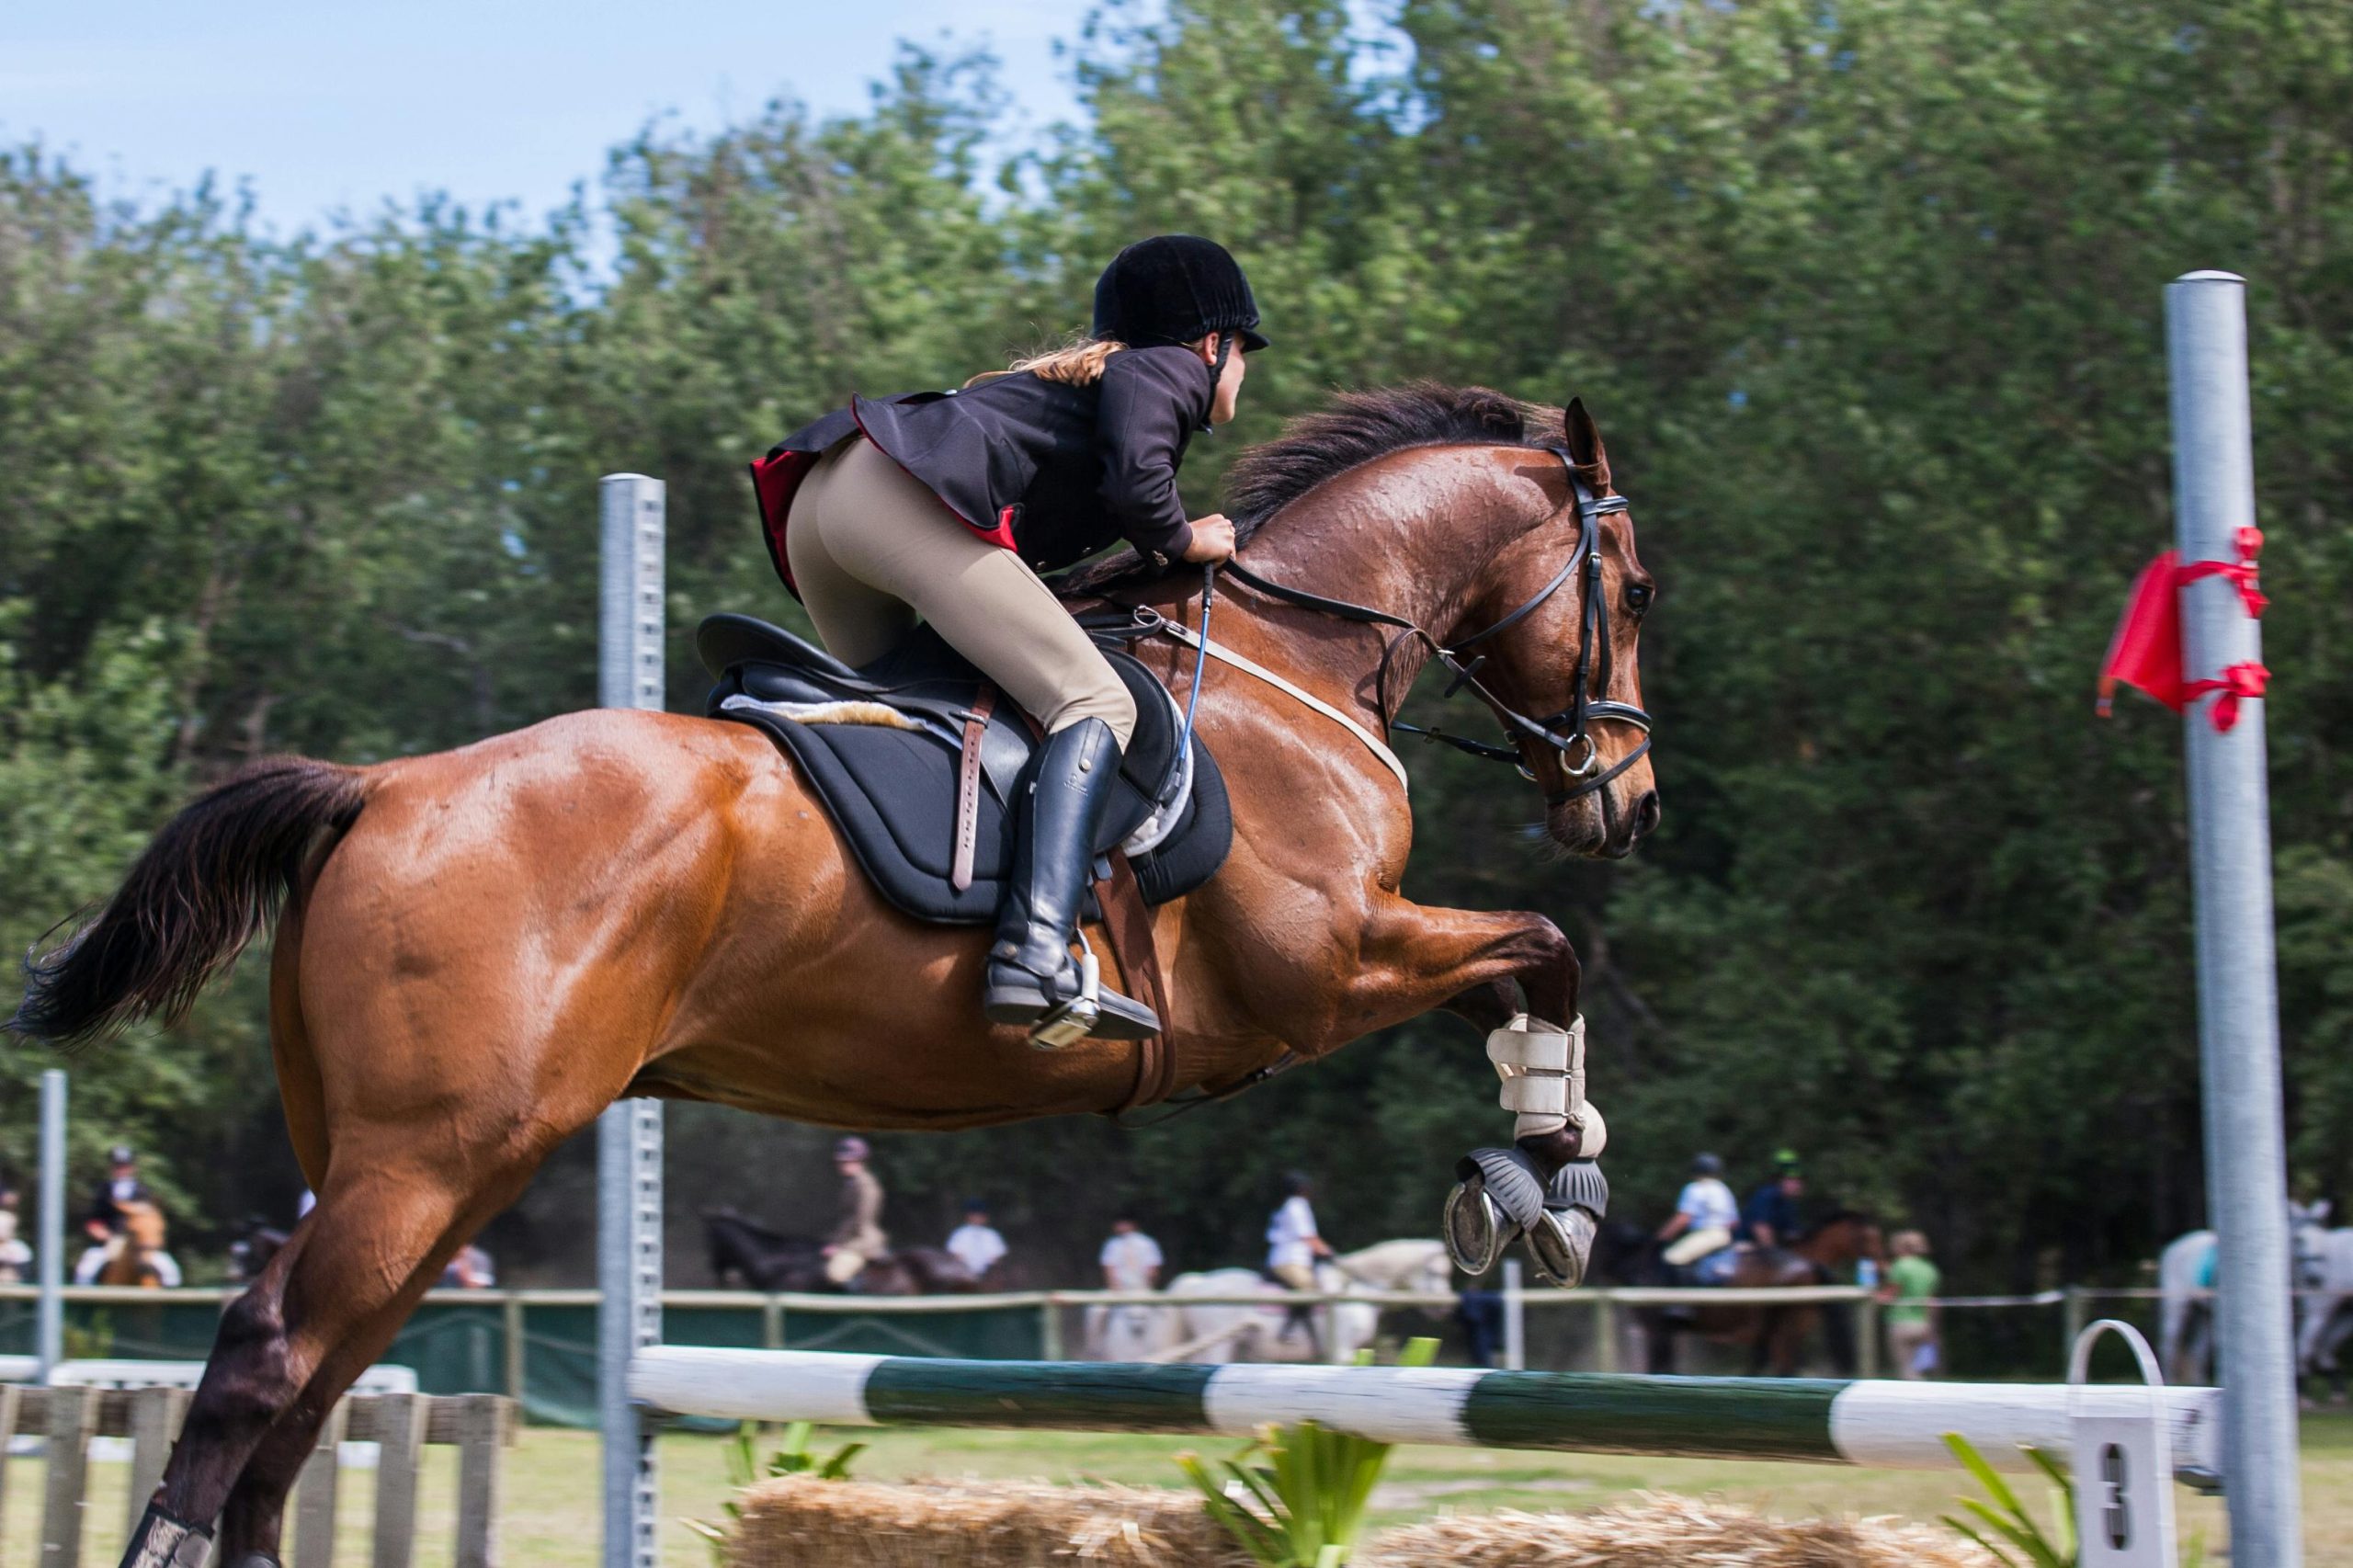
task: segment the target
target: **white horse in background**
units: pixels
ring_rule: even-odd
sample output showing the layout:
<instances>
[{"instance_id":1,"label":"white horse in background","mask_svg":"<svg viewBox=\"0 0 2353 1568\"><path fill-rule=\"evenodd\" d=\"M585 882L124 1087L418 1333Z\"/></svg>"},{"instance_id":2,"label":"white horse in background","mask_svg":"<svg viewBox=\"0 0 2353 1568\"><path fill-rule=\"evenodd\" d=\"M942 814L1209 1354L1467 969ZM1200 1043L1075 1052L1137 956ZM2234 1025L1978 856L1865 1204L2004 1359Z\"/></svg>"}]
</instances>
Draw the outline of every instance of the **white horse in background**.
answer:
<instances>
[{"instance_id":1,"label":"white horse in background","mask_svg":"<svg viewBox=\"0 0 2353 1568\"><path fill-rule=\"evenodd\" d=\"M1342 1301L1296 1312L1290 1303L1293 1293L1248 1268L1235 1267L1178 1275L1163 1293L1167 1304L1090 1307L1086 1316L1089 1358L1101 1360L1214 1363L1236 1361L1300 1362L1317 1359L1344 1364L1375 1341L1382 1308L1376 1302ZM1322 1261L1315 1266L1318 1291L1337 1296L1360 1296L1396 1291L1450 1297L1453 1273L1442 1242L1399 1239ZM1202 1298L1259 1297L1263 1305L1197 1300Z\"/></svg>"},{"instance_id":2,"label":"white horse in background","mask_svg":"<svg viewBox=\"0 0 2353 1568\"><path fill-rule=\"evenodd\" d=\"M2342 1227L2325 1233L2309 1284L2300 1278L2300 1289L2321 1292L2299 1298L2297 1358L2300 1373L2327 1378L2336 1401L2345 1399L2346 1372L2337 1354L2353 1337L2353 1227Z\"/></svg>"},{"instance_id":3,"label":"white horse in background","mask_svg":"<svg viewBox=\"0 0 2353 1568\"><path fill-rule=\"evenodd\" d=\"M2167 1381L2176 1384L2213 1382L2215 1370L2211 1300L2216 1240L2212 1230L2200 1230L2181 1235L2163 1250L2157 1266L2161 1307L2159 1359ZM2298 1291L2330 1290L2339 1294L2324 1299L2301 1294L2293 1299L2299 1371L2317 1369L2314 1358L2328 1354L2346 1335L2328 1338L2329 1321L2353 1293L2353 1230L2327 1231L2325 1223L2331 1206L2325 1200L2307 1205L2290 1201L2288 1207L2292 1288Z\"/></svg>"}]
</instances>

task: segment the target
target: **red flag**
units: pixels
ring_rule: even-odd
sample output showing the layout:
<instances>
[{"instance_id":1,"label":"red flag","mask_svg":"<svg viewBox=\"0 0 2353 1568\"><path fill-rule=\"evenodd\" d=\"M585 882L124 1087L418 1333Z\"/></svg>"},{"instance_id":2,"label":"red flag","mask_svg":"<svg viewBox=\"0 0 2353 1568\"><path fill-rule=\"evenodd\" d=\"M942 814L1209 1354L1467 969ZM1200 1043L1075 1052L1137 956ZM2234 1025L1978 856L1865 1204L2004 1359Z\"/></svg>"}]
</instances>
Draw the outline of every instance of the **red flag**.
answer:
<instances>
[{"instance_id":1,"label":"red flag","mask_svg":"<svg viewBox=\"0 0 2353 1568\"><path fill-rule=\"evenodd\" d=\"M2268 673L2261 665L2248 661L2225 667L2217 679L2188 681L2185 675L2179 609L2179 589L2188 583L2217 574L2231 579L2249 616L2260 617L2268 602L2258 584L2256 561L2263 544L2260 531L2250 526L2236 530L2235 544L2240 558L2236 562L2201 562L2182 568L2175 551L2166 551L2151 561L2136 577L2108 651L2098 682L2097 714L2110 716L2114 688L2120 683L2136 687L2178 713L2210 691L2222 693L2210 715L2217 730L2227 733L2236 723L2242 700L2264 697Z\"/></svg>"},{"instance_id":2,"label":"red flag","mask_svg":"<svg viewBox=\"0 0 2353 1568\"><path fill-rule=\"evenodd\" d=\"M2179 574L2177 552L2168 549L2151 561L2136 577L2105 658L2099 680L2097 711L2103 717L2111 715L2113 692L2120 682L2141 690L2178 713L2187 707L2178 604Z\"/></svg>"}]
</instances>

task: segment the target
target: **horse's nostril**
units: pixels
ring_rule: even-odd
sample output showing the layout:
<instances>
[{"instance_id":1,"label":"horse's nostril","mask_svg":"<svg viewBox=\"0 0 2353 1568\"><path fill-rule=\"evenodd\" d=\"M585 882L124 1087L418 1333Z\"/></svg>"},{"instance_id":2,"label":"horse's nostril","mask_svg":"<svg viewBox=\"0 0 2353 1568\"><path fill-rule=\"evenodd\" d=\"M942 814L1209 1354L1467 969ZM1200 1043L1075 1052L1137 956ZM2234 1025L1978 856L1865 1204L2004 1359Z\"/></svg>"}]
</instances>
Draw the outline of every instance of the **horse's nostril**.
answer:
<instances>
[{"instance_id":1,"label":"horse's nostril","mask_svg":"<svg viewBox=\"0 0 2353 1568\"><path fill-rule=\"evenodd\" d=\"M1657 790L1654 790L1645 792L1636 803L1632 819L1632 831L1636 837L1648 835L1657 829L1662 816L1662 808Z\"/></svg>"}]
</instances>

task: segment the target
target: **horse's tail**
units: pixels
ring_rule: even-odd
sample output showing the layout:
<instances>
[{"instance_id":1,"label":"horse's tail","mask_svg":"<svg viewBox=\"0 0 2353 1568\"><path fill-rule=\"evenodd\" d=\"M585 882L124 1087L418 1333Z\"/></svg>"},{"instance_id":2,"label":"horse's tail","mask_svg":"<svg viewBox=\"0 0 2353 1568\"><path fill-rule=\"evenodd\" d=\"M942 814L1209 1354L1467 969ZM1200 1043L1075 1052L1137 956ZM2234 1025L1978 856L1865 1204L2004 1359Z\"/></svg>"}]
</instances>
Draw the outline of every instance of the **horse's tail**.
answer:
<instances>
[{"instance_id":1,"label":"horse's tail","mask_svg":"<svg viewBox=\"0 0 2353 1568\"><path fill-rule=\"evenodd\" d=\"M364 774L357 768L297 756L256 762L204 793L174 816L135 862L112 900L59 947L43 955L36 948L24 960L26 990L7 1028L57 1044L79 1042L112 1032L145 1016L179 1020L206 983L236 957L286 898L299 896L324 852L351 826L365 801Z\"/></svg>"}]
</instances>

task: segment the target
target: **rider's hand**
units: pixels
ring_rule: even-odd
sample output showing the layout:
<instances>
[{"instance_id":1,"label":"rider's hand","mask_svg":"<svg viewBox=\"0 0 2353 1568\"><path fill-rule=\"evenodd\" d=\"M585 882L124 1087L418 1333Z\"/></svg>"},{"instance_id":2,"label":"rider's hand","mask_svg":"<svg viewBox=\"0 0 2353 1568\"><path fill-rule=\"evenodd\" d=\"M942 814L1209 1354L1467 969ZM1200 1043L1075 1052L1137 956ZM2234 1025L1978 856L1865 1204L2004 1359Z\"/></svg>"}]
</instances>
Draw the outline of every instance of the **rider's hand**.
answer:
<instances>
[{"instance_id":1,"label":"rider's hand","mask_svg":"<svg viewBox=\"0 0 2353 1568\"><path fill-rule=\"evenodd\" d=\"M1199 564L1223 562L1234 553L1236 547L1234 526L1224 514L1213 514L1190 522L1191 540L1183 555L1185 562Z\"/></svg>"}]
</instances>

